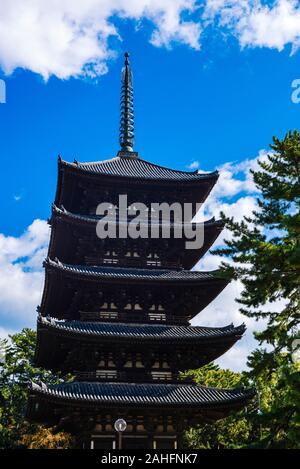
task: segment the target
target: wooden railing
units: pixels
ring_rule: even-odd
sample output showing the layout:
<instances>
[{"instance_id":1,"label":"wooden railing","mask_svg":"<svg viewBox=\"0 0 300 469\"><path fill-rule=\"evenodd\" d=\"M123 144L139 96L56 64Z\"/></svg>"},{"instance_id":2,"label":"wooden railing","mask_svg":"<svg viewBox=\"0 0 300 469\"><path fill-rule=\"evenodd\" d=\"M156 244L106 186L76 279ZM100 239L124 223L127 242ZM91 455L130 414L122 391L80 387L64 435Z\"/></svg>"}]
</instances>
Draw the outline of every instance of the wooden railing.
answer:
<instances>
[{"instance_id":1,"label":"wooden railing","mask_svg":"<svg viewBox=\"0 0 300 469\"><path fill-rule=\"evenodd\" d=\"M90 312L84 312L80 311L80 320L85 321L117 322L132 322L154 324L152 323L171 324L175 325L178 324L188 324L189 317L183 316L177 316L153 311L148 313L140 313L124 312L112 311Z\"/></svg>"},{"instance_id":2,"label":"wooden railing","mask_svg":"<svg viewBox=\"0 0 300 469\"><path fill-rule=\"evenodd\" d=\"M168 383L177 382L179 374L170 372L162 371L138 371L138 372L130 370L126 371L108 370L98 370L96 371L74 371L77 380L84 381L96 381L103 382L107 381L126 382L161 382Z\"/></svg>"},{"instance_id":3,"label":"wooden railing","mask_svg":"<svg viewBox=\"0 0 300 469\"><path fill-rule=\"evenodd\" d=\"M120 258L96 256L85 256L85 263L90 266L99 266L103 265L106 266L113 266L126 267L130 268L132 267L152 269L179 269L182 267L179 263L174 261L158 260L154 260L142 258L137 259L128 257Z\"/></svg>"}]
</instances>

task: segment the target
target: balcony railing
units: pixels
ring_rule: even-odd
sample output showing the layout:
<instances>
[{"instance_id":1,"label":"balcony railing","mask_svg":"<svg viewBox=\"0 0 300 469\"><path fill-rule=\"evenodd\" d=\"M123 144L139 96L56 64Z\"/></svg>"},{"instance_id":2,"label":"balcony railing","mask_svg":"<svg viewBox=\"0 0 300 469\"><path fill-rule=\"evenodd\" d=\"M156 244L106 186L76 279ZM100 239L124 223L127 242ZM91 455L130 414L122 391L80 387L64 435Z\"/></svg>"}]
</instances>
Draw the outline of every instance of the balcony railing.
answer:
<instances>
[{"instance_id":1,"label":"balcony railing","mask_svg":"<svg viewBox=\"0 0 300 469\"><path fill-rule=\"evenodd\" d=\"M189 317L185 316L177 316L165 313L155 312L144 313L138 312L139 313L127 312L110 311L90 312L86 312L80 311L80 320L85 321L118 322L126 322L149 323L157 323L166 324L166 323L175 325L178 324L188 324Z\"/></svg>"},{"instance_id":2,"label":"balcony railing","mask_svg":"<svg viewBox=\"0 0 300 469\"><path fill-rule=\"evenodd\" d=\"M177 372L173 372L164 370L160 371L154 370L156 371L141 370L137 371L133 370L124 371L110 370L97 370L95 371L74 371L77 380L84 381L108 381L129 382L127 381L136 382L169 382L167 383L177 382L179 374Z\"/></svg>"},{"instance_id":3,"label":"balcony railing","mask_svg":"<svg viewBox=\"0 0 300 469\"><path fill-rule=\"evenodd\" d=\"M133 267L155 269L159 268L164 269L179 269L182 267L178 262L172 261L168 261L163 259L159 260L155 260L142 258L136 259L138 258L123 257L125 258L106 257L94 255L95 256L85 256L85 263L90 266L94 266L109 265L113 266L117 265L120 267Z\"/></svg>"}]
</instances>

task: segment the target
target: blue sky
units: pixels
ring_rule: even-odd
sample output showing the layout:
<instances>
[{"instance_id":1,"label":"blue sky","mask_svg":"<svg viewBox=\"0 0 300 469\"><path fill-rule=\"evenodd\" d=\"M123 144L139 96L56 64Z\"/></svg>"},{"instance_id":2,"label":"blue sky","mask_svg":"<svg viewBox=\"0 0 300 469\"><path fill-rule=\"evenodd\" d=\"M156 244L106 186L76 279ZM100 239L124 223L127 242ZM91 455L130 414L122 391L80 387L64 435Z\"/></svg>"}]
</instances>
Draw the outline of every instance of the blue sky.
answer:
<instances>
[{"instance_id":1,"label":"blue sky","mask_svg":"<svg viewBox=\"0 0 300 469\"><path fill-rule=\"evenodd\" d=\"M114 156L118 149L120 74L123 52L129 49L134 73L136 148L141 157L163 165L184 169L192 160L198 160L203 169L210 170L227 161L238 161L256 156L260 148L267 148L273 134L282 137L286 131L297 127L300 116L300 106L291 102L291 82L300 76L298 53L290 57L290 46L281 52L264 48L241 50L236 41L208 38L200 51L176 44L170 49L153 47L147 40L145 30L135 31L131 21L119 27L124 41L116 47L118 56L108 61L108 72L96 80L85 78L72 78L61 80L52 75L46 83L41 76L29 71L18 69L10 76L0 75L6 81L7 103L0 105L0 155L8 176L1 184L0 193L3 209L0 226L3 233L19 235L34 218L48 216L56 185L57 154L68 160L91 161Z\"/></svg>"},{"instance_id":2,"label":"blue sky","mask_svg":"<svg viewBox=\"0 0 300 469\"><path fill-rule=\"evenodd\" d=\"M129 50L134 77L135 109L135 148L142 158L163 165L185 170L190 165L206 170L221 169L222 176L219 187L208 203L206 215L217 215L220 208L239 217L255 208L255 189L250 181L249 169L255 166L260 151L263 156L274 134L281 137L289 130L299 126L300 106L291 102L291 82L300 77L298 44L300 36L300 9L297 0L280 0L260 3L249 0L208 0L201 2L190 0L110 0L91 0L72 2L28 2L0 0L2 6L0 22L0 79L5 80L7 95L6 104L0 104L0 152L2 163L0 242L0 334L27 325L34 325L35 310L41 291L43 276L40 266L46 251L48 231L45 221L49 215L56 187L58 153L66 160L92 161L114 157L118 150L120 75L124 52ZM203 315L202 323L217 325L242 321L232 298L241 291L235 284L213 309ZM218 259L209 256L198 267L207 269L217 267ZM243 360L252 343L249 335L244 345ZM222 310L227 301L228 305L226 315Z\"/></svg>"}]
</instances>

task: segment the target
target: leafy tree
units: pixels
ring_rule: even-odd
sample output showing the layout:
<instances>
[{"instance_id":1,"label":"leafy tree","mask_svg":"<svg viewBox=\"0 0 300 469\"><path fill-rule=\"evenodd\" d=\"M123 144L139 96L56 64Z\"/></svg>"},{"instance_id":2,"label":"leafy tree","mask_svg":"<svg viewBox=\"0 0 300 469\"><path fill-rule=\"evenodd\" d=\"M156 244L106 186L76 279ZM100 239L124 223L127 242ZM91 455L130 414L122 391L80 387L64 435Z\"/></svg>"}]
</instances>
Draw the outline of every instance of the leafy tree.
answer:
<instances>
[{"instance_id":1,"label":"leafy tree","mask_svg":"<svg viewBox=\"0 0 300 469\"><path fill-rule=\"evenodd\" d=\"M26 446L31 447L46 447L63 446L70 444L70 436L66 434L55 434L55 431L31 424L25 420L25 414L28 392L27 388L30 380L41 380L48 384L54 384L62 381L61 377L52 373L52 372L35 367L33 363L36 338L36 333L29 329L23 329L21 332L10 336L10 340L1 340L0 345L1 350L0 365L0 448L17 448Z\"/></svg>"},{"instance_id":2,"label":"leafy tree","mask_svg":"<svg viewBox=\"0 0 300 469\"><path fill-rule=\"evenodd\" d=\"M258 404L260 409L259 413L252 415L251 422L259 435L259 439L251 442L248 446L264 448L295 449L300 447L299 437L300 435L300 368L299 363L291 363L287 353L278 353L274 358L274 362L272 370L269 366L261 367L260 365L265 362L265 350L257 349L249 357L250 372L247 374L255 379L259 400Z\"/></svg>"},{"instance_id":3,"label":"leafy tree","mask_svg":"<svg viewBox=\"0 0 300 469\"><path fill-rule=\"evenodd\" d=\"M224 449L237 448L247 444L252 432L252 425L249 418L249 414L256 412L254 404L250 408L235 413L223 419L210 423L202 423L186 432L185 438L188 446L197 449ZM182 378L192 378L196 383L204 386L222 388L233 388L249 384L245 375L246 374L233 372L227 369L224 370L213 364L209 364L197 370L190 370L182 374Z\"/></svg>"},{"instance_id":4,"label":"leafy tree","mask_svg":"<svg viewBox=\"0 0 300 469\"><path fill-rule=\"evenodd\" d=\"M73 440L70 434L62 432L53 432L53 430L42 426L36 426L34 433L27 433L23 435L21 439L21 443L28 449L69 449L73 442Z\"/></svg>"}]
</instances>

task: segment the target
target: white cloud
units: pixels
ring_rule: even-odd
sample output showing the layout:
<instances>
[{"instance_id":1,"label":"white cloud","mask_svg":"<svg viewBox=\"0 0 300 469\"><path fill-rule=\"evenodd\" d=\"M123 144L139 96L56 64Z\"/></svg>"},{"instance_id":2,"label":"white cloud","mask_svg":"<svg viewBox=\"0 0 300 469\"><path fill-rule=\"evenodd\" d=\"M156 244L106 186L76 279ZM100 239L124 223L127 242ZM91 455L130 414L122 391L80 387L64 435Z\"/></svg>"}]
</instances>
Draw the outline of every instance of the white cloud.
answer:
<instances>
[{"instance_id":1,"label":"white cloud","mask_svg":"<svg viewBox=\"0 0 300 469\"><path fill-rule=\"evenodd\" d=\"M231 369L235 371L239 371L245 369L246 365L247 357L251 351L258 345L253 337L253 332L263 325L242 315L239 311L240 305L234 300L239 297L242 290L242 285L238 282L231 282L215 300L208 306L196 317L192 321L192 325L203 325L211 327L221 327L232 323L236 326L245 323L247 328L246 332L242 339L236 343L233 347L222 356L217 361L222 367ZM214 265L217 268L221 259L216 258L216 261L212 261L212 257L209 253L205 262L201 263L197 268L201 268Z\"/></svg>"},{"instance_id":2,"label":"white cloud","mask_svg":"<svg viewBox=\"0 0 300 469\"><path fill-rule=\"evenodd\" d=\"M266 2L257 0L207 0L204 11L203 18L209 24L213 23L225 28L231 33L237 37L241 46L274 48L280 51L287 45L292 45L292 53L298 49L300 36L300 6L298 0L278 0Z\"/></svg>"},{"instance_id":3,"label":"white cloud","mask_svg":"<svg viewBox=\"0 0 300 469\"><path fill-rule=\"evenodd\" d=\"M64 80L72 76L86 76L95 77L106 73L108 61L116 55L109 39L116 38L121 42L122 38L116 24L116 19L129 19L139 28L152 24L152 30L149 34L149 40L155 47L168 47L177 42L184 44L196 50L201 48L201 36L205 28L208 32L212 27L225 33L235 36L241 46L277 48L280 52L289 43L294 51L298 48L300 33L300 8L297 0L278 0L267 4L261 0L205 0L201 2L194 0L8 0L1 0L0 23L0 66L8 75L19 67L30 70L41 75L47 80L52 74Z\"/></svg>"},{"instance_id":4,"label":"white cloud","mask_svg":"<svg viewBox=\"0 0 300 469\"><path fill-rule=\"evenodd\" d=\"M21 327L34 326L36 319L36 306L39 304L43 282L42 262L45 257L49 238L49 227L46 221L36 219L20 237L5 236L0 233L0 308L1 334L8 329L20 329Z\"/></svg>"},{"instance_id":5,"label":"white cloud","mask_svg":"<svg viewBox=\"0 0 300 469\"><path fill-rule=\"evenodd\" d=\"M264 161L269 152L260 149L258 156L254 158L244 160L237 163L229 162L225 163L217 168L219 172L219 178L217 183L210 194L207 200L198 213L195 219L198 220L208 219L214 216L218 219L220 212L224 212L228 216L233 216L238 222L242 219L244 215L250 215L252 211L258 208L256 199L257 191L250 170L258 170L258 159Z\"/></svg>"},{"instance_id":6,"label":"white cloud","mask_svg":"<svg viewBox=\"0 0 300 469\"><path fill-rule=\"evenodd\" d=\"M42 75L46 79L52 74L63 79L73 76L83 75L94 76L104 74L107 70L107 61L114 55L114 51L108 47L108 40L113 37L120 37L116 27L113 22L113 18L117 16L126 19L131 19L138 23L145 19L149 20L154 26L154 30L150 40L156 46L169 46L172 41L180 41L195 49L199 48L200 25L182 18L183 13L188 17L195 7L195 2L191 0L51 0L1 0L0 25L0 66L8 74L18 67L25 68Z\"/></svg>"},{"instance_id":7,"label":"white cloud","mask_svg":"<svg viewBox=\"0 0 300 469\"><path fill-rule=\"evenodd\" d=\"M232 197L242 192L254 194L257 192L250 170L258 170L258 160L263 161L265 160L268 153L271 153L261 149L258 156L252 159L243 160L242 162L236 163L229 162L222 165L217 168L220 174L219 180L214 189L213 196L218 198L227 197Z\"/></svg>"},{"instance_id":8,"label":"white cloud","mask_svg":"<svg viewBox=\"0 0 300 469\"><path fill-rule=\"evenodd\" d=\"M191 170L197 170L200 166L200 164L198 160L195 160L193 161L188 165L187 166L188 169Z\"/></svg>"},{"instance_id":9,"label":"white cloud","mask_svg":"<svg viewBox=\"0 0 300 469\"><path fill-rule=\"evenodd\" d=\"M259 5L255 6L248 16L240 19L237 29L241 45L245 46L274 48L280 51L284 48L287 43L293 45L292 52L298 49L300 42L300 8L299 3L295 0L278 0L273 7L266 5Z\"/></svg>"}]
</instances>

